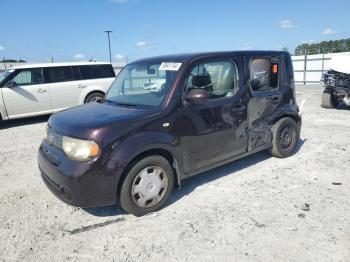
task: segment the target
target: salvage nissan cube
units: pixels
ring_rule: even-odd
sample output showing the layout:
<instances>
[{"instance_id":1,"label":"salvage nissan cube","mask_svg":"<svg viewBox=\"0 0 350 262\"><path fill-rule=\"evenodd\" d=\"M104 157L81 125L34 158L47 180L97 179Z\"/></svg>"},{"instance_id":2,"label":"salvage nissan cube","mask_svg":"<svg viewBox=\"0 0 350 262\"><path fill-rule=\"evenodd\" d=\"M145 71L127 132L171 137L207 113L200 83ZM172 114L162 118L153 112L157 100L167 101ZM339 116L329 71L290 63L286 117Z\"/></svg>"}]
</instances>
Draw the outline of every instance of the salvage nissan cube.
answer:
<instances>
[{"instance_id":1,"label":"salvage nissan cube","mask_svg":"<svg viewBox=\"0 0 350 262\"><path fill-rule=\"evenodd\" d=\"M170 197L174 187L178 187L183 179L262 150L269 150L273 156L281 158L289 157L297 150L301 126L301 116L296 102L292 63L289 53L273 51L241 51L237 52L219 52L163 56L145 59L128 64L116 78L102 102L86 104L54 114L48 121L47 134L39 148L38 161L43 180L52 193L67 204L82 207L93 207L111 205L118 202L125 211L140 216L160 209Z\"/></svg>"}]
</instances>

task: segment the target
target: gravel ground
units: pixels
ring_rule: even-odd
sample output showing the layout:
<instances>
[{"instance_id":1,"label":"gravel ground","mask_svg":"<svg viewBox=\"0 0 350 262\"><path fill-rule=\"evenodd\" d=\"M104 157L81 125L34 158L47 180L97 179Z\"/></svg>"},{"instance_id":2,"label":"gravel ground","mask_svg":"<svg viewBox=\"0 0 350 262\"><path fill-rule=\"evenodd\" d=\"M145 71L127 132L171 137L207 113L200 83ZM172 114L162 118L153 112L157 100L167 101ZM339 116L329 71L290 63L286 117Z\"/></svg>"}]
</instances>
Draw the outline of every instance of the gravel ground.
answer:
<instances>
[{"instance_id":1,"label":"gravel ground","mask_svg":"<svg viewBox=\"0 0 350 262\"><path fill-rule=\"evenodd\" d=\"M322 88L318 86L297 86L298 101L306 100L303 110L303 125L299 150L295 155L287 159L271 158L268 153L262 152L186 180L180 190L176 190L168 206L161 211L139 218L126 214L116 207L85 209L75 208L62 203L49 192L41 180L36 159L37 150L43 136L47 117L10 121L0 126L0 198L1 202L0 225L0 261L202 261L350 261L350 159L350 110L342 109L333 110L320 108Z\"/></svg>"}]
</instances>

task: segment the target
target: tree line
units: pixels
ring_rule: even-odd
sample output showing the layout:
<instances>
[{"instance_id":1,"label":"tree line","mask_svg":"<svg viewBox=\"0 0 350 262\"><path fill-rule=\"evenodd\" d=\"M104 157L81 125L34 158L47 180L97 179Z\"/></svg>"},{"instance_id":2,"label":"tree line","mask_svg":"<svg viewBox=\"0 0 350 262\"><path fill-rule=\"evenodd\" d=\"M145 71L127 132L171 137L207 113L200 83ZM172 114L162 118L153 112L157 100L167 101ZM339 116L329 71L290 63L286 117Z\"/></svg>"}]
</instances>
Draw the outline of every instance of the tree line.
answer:
<instances>
[{"instance_id":1,"label":"tree line","mask_svg":"<svg viewBox=\"0 0 350 262\"><path fill-rule=\"evenodd\" d=\"M309 55L318 54L333 53L346 52L350 52L350 38L346 39L344 39L327 41L323 41L319 43L315 43L309 44L305 43L297 46L295 50L295 55Z\"/></svg>"},{"instance_id":2,"label":"tree line","mask_svg":"<svg viewBox=\"0 0 350 262\"><path fill-rule=\"evenodd\" d=\"M2 59L0 62L1 63L14 63L19 62L23 63L27 61L20 59L19 60L13 59Z\"/></svg>"}]
</instances>

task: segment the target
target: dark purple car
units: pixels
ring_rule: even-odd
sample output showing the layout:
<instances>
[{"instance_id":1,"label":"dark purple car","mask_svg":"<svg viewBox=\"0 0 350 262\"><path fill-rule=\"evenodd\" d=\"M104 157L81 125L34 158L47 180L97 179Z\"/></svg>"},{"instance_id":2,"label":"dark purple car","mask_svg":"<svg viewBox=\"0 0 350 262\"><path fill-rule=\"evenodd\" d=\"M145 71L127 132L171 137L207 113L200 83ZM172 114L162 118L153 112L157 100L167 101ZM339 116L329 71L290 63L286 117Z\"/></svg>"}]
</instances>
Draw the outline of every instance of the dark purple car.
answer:
<instances>
[{"instance_id":1,"label":"dark purple car","mask_svg":"<svg viewBox=\"0 0 350 262\"><path fill-rule=\"evenodd\" d=\"M286 52L260 51L243 51L241 52L220 52L165 56L140 60L127 65L119 74L101 103L91 103L60 112L51 116L48 123L47 134L40 147L38 157L39 167L45 184L58 198L68 204L81 207L94 207L114 204L119 201L123 209L138 216L161 209L172 193L174 186L179 186L183 179L256 152L269 149L274 157L288 157L295 152L299 139L301 120L295 97L293 70L290 55Z\"/></svg>"}]
</instances>

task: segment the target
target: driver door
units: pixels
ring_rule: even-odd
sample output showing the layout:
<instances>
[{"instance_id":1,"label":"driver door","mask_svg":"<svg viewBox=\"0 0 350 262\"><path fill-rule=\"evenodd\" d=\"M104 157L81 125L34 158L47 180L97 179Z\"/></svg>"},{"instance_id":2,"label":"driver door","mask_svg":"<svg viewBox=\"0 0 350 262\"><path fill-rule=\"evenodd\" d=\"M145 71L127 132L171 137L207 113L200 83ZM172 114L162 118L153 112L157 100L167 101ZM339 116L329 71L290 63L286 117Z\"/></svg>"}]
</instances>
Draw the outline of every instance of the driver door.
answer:
<instances>
[{"instance_id":1,"label":"driver door","mask_svg":"<svg viewBox=\"0 0 350 262\"><path fill-rule=\"evenodd\" d=\"M37 115L46 114L51 112L51 105L50 101L48 85L43 83L43 68L33 68L31 69L24 69L16 70L12 78L9 79L9 80L2 89L3 98L5 106L8 116L10 119Z\"/></svg>"},{"instance_id":2,"label":"driver door","mask_svg":"<svg viewBox=\"0 0 350 262\"><path fill-rule=\"evenodd\" d=\"M178 118L176 126L177 133L180 138L184 172L189 173L211 166L235 156L246 152L247 140L246 130L247 122L247 116L245 100L245 95L243 83L242 57L235 57L231 59L227 59L211 61L204 61L195 65L187 78L185 89L185 93L189 92L193 89L204 89L208 94L209 98L206 102L199 104L192 104L184 101L183 107L179 109Z\"/></svg>"}]
</instances>

